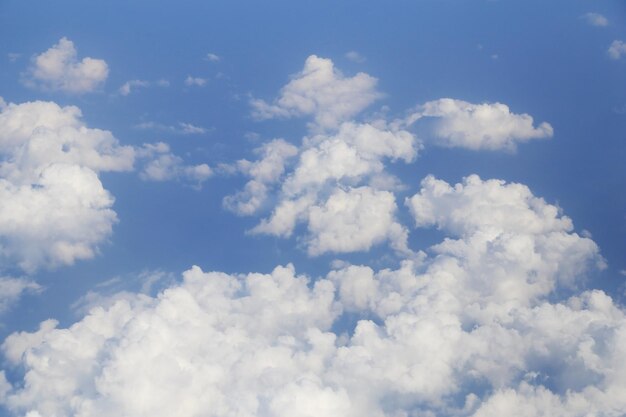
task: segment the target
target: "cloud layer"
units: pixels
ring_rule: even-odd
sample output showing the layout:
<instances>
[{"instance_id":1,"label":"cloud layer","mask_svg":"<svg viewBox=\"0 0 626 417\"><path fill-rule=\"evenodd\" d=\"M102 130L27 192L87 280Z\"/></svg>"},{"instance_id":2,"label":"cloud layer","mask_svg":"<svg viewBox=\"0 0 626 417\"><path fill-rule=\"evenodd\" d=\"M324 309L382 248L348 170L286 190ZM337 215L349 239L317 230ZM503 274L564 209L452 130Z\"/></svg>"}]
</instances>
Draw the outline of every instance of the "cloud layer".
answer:
<instances>
[{"instance_id":1,"label":"cloud layer","mask_svg":"<svg viewBox=\"0 0 626 417\"><path fill-rule=\"evenodd\" d=\"M26 85L51 91L61 91L67 93L81 94L95 91L102 86L108 76L109 68L104 60L87 57L79 61L77 55L77 51L72 41L64 37L58 42L45 52L34 57L25 79Z\"/></svg>"},{"instance_id":2,"label":"cloud layer","mask_svg":"<svg viewBox=\"0 0 626 417\"><path fill-rule=\"evenodd\" d=\"M13 366L24 366L24 386L5 383L4 404L15 413L44 417L125 415L142 416L342 416L394 416L427 415L473 416L530 415L580 416L588 414L619 417L626 411L624 370L626 315L601 291L584 291L557 302L553 299L561 289L573 290L586 273L603 262L593 241L573 233L571 221L524 186L471 176L454 186L432 177L424 179L421 190L407 201L419 227L436 225L450 236L431 249L432 256L403 262L399 269L375 271L367 266L346 265L315 281L295 273L293 266L278 267L270 274L227 275L194 267L183 274L183 281L152 297L140 294L119 299L106 308L97 307L72 327L58 330L54 321L43 322L38 332L12 334L2 346L5 356ZM357 318L355 325L345 325L348 317Z\"/></svg>"}]
</instances>

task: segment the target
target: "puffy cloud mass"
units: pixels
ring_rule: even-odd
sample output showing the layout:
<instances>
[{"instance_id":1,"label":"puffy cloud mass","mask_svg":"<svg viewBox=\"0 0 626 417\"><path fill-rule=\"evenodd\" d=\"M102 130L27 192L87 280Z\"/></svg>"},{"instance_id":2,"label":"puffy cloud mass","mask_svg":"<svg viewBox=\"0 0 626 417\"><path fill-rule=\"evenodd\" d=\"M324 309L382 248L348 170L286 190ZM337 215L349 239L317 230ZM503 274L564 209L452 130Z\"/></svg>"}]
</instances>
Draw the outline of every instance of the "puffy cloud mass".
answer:
<instances>
[{"instance_id":1,"label":"puffy cloud mass","mask_svg":"<svg viewBox=\"0 0 626 417\"><path fill-rule=\"evenodd\" d=\"M511 113L509 107L500 103L494 103L474 104L460 100L445 98L425 103L406 119L411 124L425 117L435 118L433 133L436 138L434 143L442 146L467 148L474 150L515 150L517 143L524 142L535 139L543 139L552 137L553 129L550 124L543 122L537 127L533 127L533 118L527 114L519 114Z\"/></svg>"},{"instance_id":2,"label":"puffy cloud mass","mask_svg":"<svg viewBox=\"0 0 626 417\"><path fill-rule=\"evenodd\" d=\"M411 162L416 156L420 145L412 134L403 130L395 130L383 123L373 124L361 124L346 121L333 133L322 133L304 138L302 146L298 148L281 140L270 142L257 151L262 158L254 162L243 160L239 162L239 169L246 172L251 178L244 190L224 199L225 207L241 215L252 215L268 207L269 201L275 203L271 215L260 222L251 232L284 237L290 237L298 223L306 223L308 234L301 239L310 255L314 256L329 252L350 252L370 249L373 245L387 241L397 250L407 253L406 244L407 232L395 219L396 205L394 195L388 190L398 188L398 180L386 172L384 162L400 160Z\"/></svg>"},{"instance_id":3,"label":"puffy cloud mass","mask_svg":"<svg viewBox=\"0 0 626 417\"><path fill-rule=\"evenodd\" d=\"M335 68L331 60L311 55L306 59L304 68L301 72L293 76L292 80L282 88L279 96L272 104L259 99L252 99L253 116L259 119L284 118L299 116L311 116L315 119L313 127L320 129L336 128L342 122L350 119L374 102L381 95L375 90L377 79L365 73L359 73L352 77L347 77Z\"/></svg>"},{"instance_id":4,"label":"puffy cloud mass","mask_svg":"<svg viewBox=\"0 0 626 417\"><path fill-rule=\"evenodd\" d=\"M418 227L439 227L449 236L430 250L432 256L403 262L399 268L376 271L367 266L346 265L315 281L295 273L293 266L278 267L269 274L232 275L201 271L197 266L184 273L182 282L153 297L137 294L94 309L70 328L59 329L53 320L43 322L37 332L12 334L1 346L9 365L23 368L25 379L12 385L3 380L3 404L14 414L45 417L125 415L140 416L338 416L459 416L548 415L569 417L591 415L619 417L626 413L626 314L604 293L596 290L577 292L575 284L602 261L594 242L573 232L572 222L555 207L532 195L526 186L471 176L455 186L429 176L423 181L421 190L407 201ZM569 298L558 300L564 289L570 292Z\"/></svg>"},{"instance_id":5,"label":"puffy cloud mass","mask_svg":"<svg viewBox=\"0 0 626 417\"><path fill-rule=\"evenodd\" d=\"M116 220L115 212L111 208L114 199L102 186L97 173L103 171L126 171L132 169L134 158L133 148L120 145L110 132L86 127L81 120L80 110L74 106L61 107L53 102L37 102L3 105L0 114L0 199L4 202L0 207L0 252L2 261L16 261L24 270L31 271L41 266L54 266L62 264L72 264L75 260L89 258L95 255L98 244L108 237Z\"/></svg>"},{"instance_id":6,"label":"puffy cloud mass","mask_svg":"<svg viewBox=\"0 0 626 417\"><path fill-rule=\"evenodd\" d=\"M109 72L107 64L104 60L87 57L79 61L77 57L77 52L72 41L64 37L59 42L43 53L34 57L31 65L24 81L28 86L40 88L47 90L78 94L96 91L105 81Z\"/></svg>"},{"instance_id":7,"label":"puffy cloud mass","mask_svg":"<svg viewBox=\"0 0 626 417\"><path fill-rule=\"evenodd\" d=\"M159 142L154 144L144 144L143 147L136 150L137 157L145 161L142 169L139 174L141 179L149 181L164 181L178 179L184 179L196 182L198 186L212 176L213 172L207 164L191 165L185 165L183 159L170 152L170 147L165 143Z\"/></svg>"}]
</instances>

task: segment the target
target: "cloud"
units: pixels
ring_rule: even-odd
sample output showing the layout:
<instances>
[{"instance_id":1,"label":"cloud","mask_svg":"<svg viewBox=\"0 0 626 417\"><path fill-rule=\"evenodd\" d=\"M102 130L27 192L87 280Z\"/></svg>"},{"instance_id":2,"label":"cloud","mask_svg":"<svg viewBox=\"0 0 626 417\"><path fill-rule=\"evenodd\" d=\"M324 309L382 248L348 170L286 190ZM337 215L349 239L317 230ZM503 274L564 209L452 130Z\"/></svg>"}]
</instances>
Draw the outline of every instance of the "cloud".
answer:
<instances>
[{"instance_id":1,"label":"cloud","mask_svg":"<svg viewBox=\"0 0 626 417\"><path fill-rule=\"evenodd\" d=\"M406 252L406 232L395 220L396 203L393 194L386 191L397 188L399 181L385 171L384 160L412 162L421 146L411 133L401 130L394 130L382 122L375 125L346 122L342 124L334 134L321 133L304 139L300 149L281 140L273 141L258 150L262 157L255 162L239 161L239 170L252 178L243 190L225 199L224 206L240 215L253 215L268 207L270 200L274 205L271 215L260 222L251 232L289 238L298 223L306 223L308 234L301 239L311 257L328 252L347 252L368 250L374 245L387 241L397 250ZM348 233L338 240L332 240L343 233ZM349 223L338 222L339 217Z\"/></svg>"},{"instance_id":2,"label":"cloud","mask_svg":"<svg viewBox=\"0 0 626 417\"><path fill-rule=\"evenodd\" d=\"M152 130L168 132L175 134L186 135L199 134L203 134L208 133L210 129L194 125L190 123L180 122L176 125L167 125L151 121L147 122L143 122L136 125L135 124L135 128L143 130Z\"/></svg>"},{"instance_id":3,"label":"cloud","mask_svg":"<svg viewBox=\"0 0 626 417\"><path fill-rule=\"evenodd\" d=\"M417 111L411 114L407 119L409 125L424 118L435 118L433 133L437 139L434 143L441 146L466 148L474 150L515 150L517 143L524 142L535 139L545 139L553 136L553 127L544 121L537 127L533 127L533 118L527 114L519 114L511 113L509 107L500 103L494 103L474 104L460 100L445 98L425 103L418 107Z\"/></svg>"},{"instance_id":4,"label":"cloud","mask_svg":"<svg viewBox=\"0 0 626 417\"><path fill-rule=\"evenodd\" d=\"M8 53L7 55L7 59L12 63L16 62L21 56L23 54L19 53Z\"/></svg>"},{"instance_id":5,"label":"cloud","mask_svg":"<svg viewBox=\"0 0 626 417\"><path fill-rule=\"evenodd\" d=\"M59 328L54 320L42 322L38 331L14 333L1 345L9 367L23 367L24 377L11 386L4 380L4 405L14 414L46 417L78 415L191 416L255 415L273 417L325 415L347 417L363 416L456 415L483 417L510 415L551 415L569 417L590 415L622 416L626 411L624 388L626 384L626 313L599 290L578 291L572 284L580 281L601 260L596 244L574 232L571 220L521 185L471 176L455 186L427 176L419 192L408 200L418 227L438 227L448 236L422 258L403 261L399 268L376 271L367 266L338 264L338 268L315 280L296 274L293 265L278 267L269 274L230 275L194 267L184 273L182 281L153 296L133 294L92 310L70 328ZM578 292L562 300L563 289Z\"/></svg>"},{"instance_id":6,"label":"cloud","mask_svg":"<svg viewBox=\"0 0 626 417\"><path fill-rule=\"evenodd\" d=\"M350 51L345 54L346 58L351 61L357 63L362 63L366 61L366 58L357 52L355 51Z\"/></svg>"},{"instance_id":7,"label":"cloud","mask_svg":"<svg viewBox=\"0 0 626 417\"><path fill-rule=\"evenodd\" d=\"M0 314L4 313L7 310L25 293L34 293L42 291L42 287L33 281L25 278L0 277Z\"/></svg>"},{"instance_id":8,"label":"cloud","mask_svg":"<svg viewBox=\"0 0 626 417\"><path fill-rule=\"evenodd\" d=\"M620 40L614 40L610 46L607 52L610 58L614 60L622 59L620 58L625 55L626 55L626 43Z\"/></svg>"},{"instance_id":9,"label":"cloud","mask_svg":"<svg viewBox=\"0 0 626 417\"><path fill-rule=\"evenodd\" d=\"M287 118L301 116L312 116L314 120L313 126L319 129L331 129L336 128L344 121L348 120L363 110L382 95L375 90L377 79L365 73L359 73L352 77L346 77L335 68L331 60L311 55L306 60L303 70L293 76L291 81L281 89L279 97L271 103L258 99L251 100L254 118L261 120L276 118Z\"/></svg>"},{"instance_id":10,"label":"cloud","mask_svg":"<svg viewBox=\"0 0 626 417\"><path fill-rule=\"evenodd\" d=\"M196 86L201 87L205 86L208 80L204 78L188 76L185 80L185 85L190 86Z\"/></svg>"},{"instance_id":11,"label":"cloud","mask_svg":"<svg viewBox=\"0 0 626 417\"><path fill-rule=\"evenodd\" d=\"M212 62L219 62L221 59L222 58L213 53L208 53L205 58L205 60Z\"/></svg>"},{"instance_id":12,"label":"cloud","mask_svg":"<svg viewBox=\"0 0 626 417\"><path fill-rule=\"evenodd\" d=\"M199 186L214 174L208 164L190 165L185 165L181 158L171 153L168 144L161 142L153 144L144 144L142 148L137 148L137 156L144 161L144 165L139 174L140 178L147 181L166 181L170 180L183 179L195 182Z\"/></svg>"},{"instance_id":13,"label":"cloud","mask_svg":"<svg viewBox=\"0 0 626 417\"><path fill-rule=\"evenodd\" d=\"M150 82L145 80L130 80L125 83L119 88L119 93L124 96L125 96L129 95L132 91L138 88L146 88L150 86Z\"/></svg>"},{"instance_id":14,"label":"cloud","mask_svg":"<svg viewBox=\"0 0 626 417\"><path fill-rule=\"evenodd\" d=\"M73 263L77 260L94 257L100 243L108 237L117 218L112 208L113 198L103 187L97 173L104 171L128 171L133 169L134 148L120 145L110 132L87 127L81 120L81 111L73 106L62 107L52 102L36 102L3 105L0 115L0 197L3 203L0 207L0 261L17 263L23 270L32 271L43 266L51 267Z\"/></svg>"},{"instance_id":15,"label":"cloud","mask_svg":"<svg viewBox=\"0 0 626 417\"><path fill-rule=\"evenodd\" d=\"M588 24L594 26L603 27L608 26L609 23L607 18L601 14L592 12L585 13L582 17Z\"/></svg>"},{"instance_id":16,"label":"cloud","mask_svg":"<svg viewBox=\"0 0 626 417\"><path fill-rule=\"evenodd\" d=\"M43 53L34 57L31 65L24 79L25 84L29 87L52 91L61 91L66 93L79 94L95 91L100 88L108 76L109 68L104 60L87 57L79 61L77 57L77 52L72 41L64 37L59 42Z\"/></svg>"},{"instance_id":17,"label":"cloud","mask_svg":"<svg viewBox=\"0 0 626 417\"><path fill-rule=\"evenodd\" d=\"M169 87L170 84L168 80L162 79L158 80L154 83L150 81L144 80L134 79L136 80L130 80L126 82L119 88L118 92L123 96L127 96L133 92L140 88L148 88L154 85L161 87Z\"/></svg>"}]
</instances>

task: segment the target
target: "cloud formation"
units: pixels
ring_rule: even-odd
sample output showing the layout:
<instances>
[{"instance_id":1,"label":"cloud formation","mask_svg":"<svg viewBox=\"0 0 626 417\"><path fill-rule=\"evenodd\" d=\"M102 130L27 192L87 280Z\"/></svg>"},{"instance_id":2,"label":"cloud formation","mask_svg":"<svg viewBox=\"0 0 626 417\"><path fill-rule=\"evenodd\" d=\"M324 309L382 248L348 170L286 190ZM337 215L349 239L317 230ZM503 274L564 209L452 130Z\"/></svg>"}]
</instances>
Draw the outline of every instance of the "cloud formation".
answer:
<instances>
[{"instance_id":1,"label":"cloud formation","mask_svg":"<svg viewBox=\"0 0 626 417\"><path fill-rule=\"evenodd\" d=\"M543 122L537 127L533 127L533 118L527 114L518 114L512 113L507 105L500 103L491 103L475 104L460 100L447 98L424 103L406 119L409 126L422 118L435 118L432 134L438 139L434 143L441 146L466 148L474 150L516 150L517 143L521 143L536 139L545 139L553 136L553 128L549 123Z\"/></svg>"},{"instance_id":2,"label":"cloud formation","mask_svg":"<svg viewBox=\"0 0 626 417\"><path fill-rule=\"evenodd\" d=\"M348 120L370 105L382 95L376 91L377 79L365 73L359 73L352 77L347 77L335 68L331 60L312 55L306 59L303 70L293 76L291 81L282 88L279 96L271 104L259 99L250 100L253 110L253 116L259 120L277 118L286 118L304 116L312 116L314 120L312 127L319 129L327 129L336 128L344 121Z\"/></svg>"},{"instance_id":3,"label":"cloud formation","mask_svg":"<svg viewBox=\"0 0 626 417\"><path fill-rule=\"evenodd\" d=\"M290 237L298 223L306 223L308 233L301 241L310 255L315 256L328 252L349 252L367 250L374 245L388 240L395 249L405 252L407 232L395 220L396 205L394 195L387 191L398 187L398 180L386 172L384 162L402 160L410 163L416 156L420 145L414 136L407 131L393 130L382 122L377 125L345 122L333 133L321 133L303 139L302 147L298 148L283 141L272 141L257 152L263 156L256 162L240 161L240 167L248 167L247 175L251 177L244 190L224 199L225 207L241 215L252 215L267 207L268 195L273 194L274 207L270 216L259 223L251 232L284 237Z\"/></svg>"},{"instance_id":4,"label":"cloud formation","mask_svg":"<svg viewBox=\"0 0 626 417\"><path fill-rule=\"evenodd\" d=\"M138 158L144 161L144 165L139 174L140 178L147 181L164 181L182 179L191 181L195 183L199 186L214 174L208 164L190 165L185 165L183 159L170 152L170 147L165 143L159 142L154 144L145 144L136 151Z\"/></svg>"},{"instance_id":5,"label":"cloud formation","mask_svg":"<svg viewBox=\"0 0 626 417\"><path fill-rule=\"evenodd\" d=\"M626 413L626 361L626 315L605 293L595 290L578 292L576 286L594 266L602 263L596 244L573 232L572 221L521 185L471 176L455 186L427 176L420 191L408 200L418 227L439 227L449 236L431 249L432 256L403 262L399 268L376 271L367 266L345 265L315 280L296 274L293 266L278 267L269 274L230 275L193 268L183 273L183 281L152 297L140 293L91 310L87 316L67 329L58 329L55 320L44 321L37 332L12 334L1 346L9 365L23 367L25 384L4 382L3 404L15 414L44 417L117 415L190 417L195 416L367 416L454 415L480 417L524 414L572 417L591 414L617 417ZM557 301L563 289L578 293ZM344 324L349 317L357 319L353 325Z\"/></svg>"},{"instance_id":6,"label":"cloud formation","mask_svg":"<svg viewBox=\"0 0 626 417\"><path fill-rule=\"evenodd\" d=\"M602 27L608 26L609 23L607 18L601 14L593 12L588 12L582 16L586 21L589 24L593 26Z\"/></svg>"},{"instance_id":7,"label":"cloud formation","mask_svg":"<svg viewBox=\"0 0 626 417\"><path fill-rule=\"evenodd\" d=\"M103 85L108 75L109 70L105 60L86 57L79 61L77 56L77 52L72 41L64 37L59 42L43 53L34 57L31 65L24 79L25 84L30 87L51 91L61 91L66 93L81 94L96 91Z\"/></svg>"},{"instance_id":8,"label":"cloud formation","mask_svg":"<svg viewBox=\"0 0 626 417\"><path fill-rule=\"evenodd\" d=\"M2 261L16 261L23 270L32 271L42 266L54 267L93 257L99 246L110 234L117 217L112 209L113 197L103 188L97 173L104 171L129 171L133 168L134 152L133 147L123 146L107 131L89 128L82 122L80 109L72 106L61 107L54 103L37 101L3 106L0 115L0 195L3 203L0 207L0 252Z\"/></svg>"},{"instance_id":9,"label":"cloud formation","mask_svg":"<svg viewBox=\"0 0 626 417\"><path fill-rule=\"evenodd\" d=\"M623 55L624 57L626 54L626 43L620 40L614 40L611 44L607 52L610 58L614 60L616 60L621 59Z\"/></svg>"}]
</instances>

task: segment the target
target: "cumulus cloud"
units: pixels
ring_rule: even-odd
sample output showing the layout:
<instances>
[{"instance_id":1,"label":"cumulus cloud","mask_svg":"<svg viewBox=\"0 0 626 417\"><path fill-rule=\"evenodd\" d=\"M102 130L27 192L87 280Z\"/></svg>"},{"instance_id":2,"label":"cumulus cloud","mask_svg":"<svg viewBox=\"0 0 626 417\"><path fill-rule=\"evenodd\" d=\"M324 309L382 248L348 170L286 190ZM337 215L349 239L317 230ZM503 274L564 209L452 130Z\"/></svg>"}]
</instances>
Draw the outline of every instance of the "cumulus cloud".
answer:
<instances>
[{"instance_id":1,"label":"cumulus cloud","mask_svg":"<svg viewBox=\"0 0 626 417\"><path fill-rule=\"evenodd\" d=\"M43 53L34 57L31 65L24 79L27 86L52 91L62 91L68 93L80 94L94 91L101 87L108 76L109 68L104 60L87 57L79 61L77 56L77 52L72 41L64 37L59 42Z\"/></svg>"},{"instance_id":2,"label":"cumulus cloud","mask_svg":"<svg viewBox=\"0 0 626 417\"><path fill-rule=\"evenodd\" d=\"M537 127L533 127L533 118L527 114L514 114L505 104L497 103L474 104L460 100L444 98L428 102L418 107L417 111L411 114L407 119L407 123L410 125L423 118L435 118L433 132L432 132L437 139L434 143L441 146L452 147L461 147L476 150L515 150L517 143L521 143L536 139L545 139L553 136L553 127L544 121Z\"/></svg>"},{"instance_id":3,"label":"cumulus cloud","mask_svg":"<svg viewBox=\"0 0 626 417\"><path fill-rule=\"evenodd\" d=\"M594 26L603 27L608 26L609 23L607 18L601 14L593 12L588 12L582 16L588 24Z\"/></svg>"},{"instance_id":4,"label":"cumulus cloud","mask_svg":"<svg viewBox=\"0 0 626 417\"><path fill-rule=\"evenodd\" d=\"M221 57L213 53L208 53L205 58L207 61L214 62L219 62L221 59Z\"/></svg>"},{"instance_id":5,"label":"cumulus cloud","mask_svg":"<svg viewBox=\"0 0 626 417\"><path fill-rule=\"evenodd\" d=\"M268 196L273 195L274 207L270 216L259 223L251 232L289 238L298 223L306 223L308 232L302 241L310 255L315 256L327 252L350 252L370 249L374 245L388 240L395 249L405 251L407 233L395 220L396 205L394 195L387 190L397 188L398 181L386 172L384 162L402 160L409 163L416 157L420 144L412 134L403 130L395 130L384 124L361 124L345 122L333 134L321 133L304 139L301 147L297 148L282 141L273 141L261 148L262 159L254 162L240 161L241 170L249 169L248 174L251 178L244 190L226 198L224 202L225 207L241 215L255 214L267 206ZM340 241L332 239L345 232ZM350 223L338 222L339 216Z\"/></svg>"},{"instance_id":6,"label":"cumulus cloud","mask_svg":"<svg viewBox=\"0 0 626 417\"><path fill-rule=\"evenodd\" d=\"M345 54L346 58L351 61L358 63L362 63L366 61L366 58L359 53L355 51L350 51Z\"/></svg>"},{"instance_id":7,"label":"cumulus cloud","mask_svg":"<svg viewBox=\"0 0 626 417\"><path fill-rule=\"evenodd\" d=\"M311 55L306 60L303 70L293 76L291 81L282 88L279 96L271 103L258 99L251 100L253 111L253 116L259 120L277 118L287 118L299 116L312 116L314 120L312 127L320 129L330 129L338 127L343 121L347 121L367 107L382 95L376 91L377 79L365 73L359 73L352 77L347 77L335 68L331 60Z\"/></svg>"},{"instance_id":8,"label":"cumulus cloud","mask_svg":"<svg viewBox=\"0 0 626 417\"><path fill-rule=\"evenodd\" d=\"M170 152L170 147L166 143L160 142L154 144L144 144L142 148L137 148L137 156L144 161L144 165L139 174L140 178L147 181L164 181L180 179L188 180L194 182L199 186L214 174L208 164L190 165L185 165L183 159Z\"/></svg>"},{"instance_id":9,"label":"cumulus cloud","mask_svg":"<svg viewBox=\"0 0 626 417\"><path fill-rule=\"evenodd\" d=\"M1 346L9 365L24 368L24 382L11 385L4 381L2 402L13 414L49 417L109 415L160 416L232 415L277 417L296 416L414 416L454 415L480 417L514 415L574 417L584 415L620 416L626 413L626 314L602 291L588 290L558 301L560 290L569 288L601 260L594 242L573 232L572 221L521 185L471 176L454 186L429 176L422 183L422 189L408 201L418 227L439 227L449 236L431 249L432 256L403 262L398 269L374 270L367 266L340 264L324 278L313 280L297 274L292 266L278 267L269 274L230 275L193 268L184 273L182 282L153 297L141 294L120 298L104 307L94 307L82 320L64 330L53 320L44 321L36 332L13 333ZM356 318L356 324L346 327L346 318Z\"/></svg>"},{"instance_id":10,"label":"cumulus cloud","mask_svg":"<svg viewBox=\"0 0 626 417\"><path fill-rule=\"evenodd\" d=\"M611 44L607 52L610 58L614 60L619 60L622 56L626 55L626 43L620 40L614 40Z\"/></svg>"},{"instance_id":11,"label":"cumulus cloud","mask_svg":"<svg viewBox=\"0 0 626 417\"><path fill-rule=\"evenodd\" d=\"M36 102L3 105L0 114L0 195L3 203L0 207L0 253L3 261L16 261L23 270L32 271L39 267L72 264L75 260L93 257L99 244L110 235L116 216L112 208L113 198L103 187L97 174L102 171L127 171L132 169L134 160L134 148L120 145L110 132L86 127L81 120L81 111L74 106L61 107L53 102Z\"/></svg>"}]
</instances>

